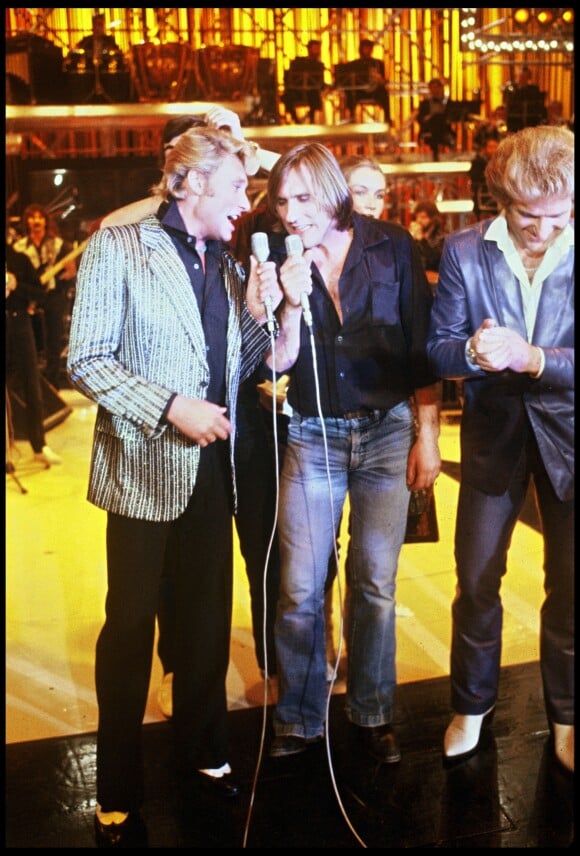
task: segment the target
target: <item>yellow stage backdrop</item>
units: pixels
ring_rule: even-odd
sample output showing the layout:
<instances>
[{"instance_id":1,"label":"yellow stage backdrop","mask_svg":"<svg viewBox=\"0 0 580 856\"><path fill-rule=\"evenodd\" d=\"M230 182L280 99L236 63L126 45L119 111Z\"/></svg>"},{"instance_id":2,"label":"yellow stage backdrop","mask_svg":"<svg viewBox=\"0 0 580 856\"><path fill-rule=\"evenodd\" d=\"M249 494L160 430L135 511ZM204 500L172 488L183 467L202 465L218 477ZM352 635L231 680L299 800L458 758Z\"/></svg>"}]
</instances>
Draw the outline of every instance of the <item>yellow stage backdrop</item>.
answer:
<instances>
[{"instance_id":1,"label":"yellow stage backdrop","mask_svg":"<svg viewBox=\"0 0 580 856\"><path fill-rule=\"evenodd\" d=\"M518 69L524 64L531 66L536 82L549 98L562 101L567 119L573 115L573 10L554 9L555 21L543 30L533 13L523 26L516 23L513 8L487 9L453 8L449 9L337 8L307 9L284 8L224 9L177 8L171 9L109 7L101 9L54 8L50 9L15 8L6 10L6 38L32 32L58 45L65 59L80 39L91 32L92 11L104 12L107 26L135 72L134 55L138 46L185 46L194 53L208 47L244 46L255 49L257 56L271 63L277 105L281 90L284 72L293 56L304 55L309 38L319 38L322 43L322 59L328 70L328 83L332 83L334 65L357 58L359 38L371 38L376 42L375 57L384 57L390 88L392 122L400 129L425 94L427 81L435 75L444 79L451 99L465 100L482 99L482 113L486 115L502 101L504 87L517 76ZM340 99L331 95L325 110L328 123L340 119ZM468 43L461 38L470 29L478 42L476 50L464 50ZM168 54L159 50L160 72ZM572 17L563 22L562 12Z\"/></svg>"}]
</instances>

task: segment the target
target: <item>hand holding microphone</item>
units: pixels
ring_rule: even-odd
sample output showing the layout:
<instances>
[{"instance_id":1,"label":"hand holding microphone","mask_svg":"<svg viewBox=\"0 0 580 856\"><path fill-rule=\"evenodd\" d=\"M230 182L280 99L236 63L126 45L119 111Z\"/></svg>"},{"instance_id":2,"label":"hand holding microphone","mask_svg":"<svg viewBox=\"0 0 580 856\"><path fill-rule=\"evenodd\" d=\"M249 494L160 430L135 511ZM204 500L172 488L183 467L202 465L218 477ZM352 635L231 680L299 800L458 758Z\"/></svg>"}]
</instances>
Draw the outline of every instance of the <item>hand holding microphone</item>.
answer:
<instances>
[{"instance_id":1,"label":"hand holding microphone","mask_svg":"<svg viewBox=\"0 0 580 856\"><path fill-rule=\"evenodd\" d=\"M268 237L265 232L257 232L252 234L251 239L251 245L252 253L260 266L267 262L269 255L269 246ZM274 334L277 332L277 323L274 315L273 306L273 300L271 294L266 294L263 301L266 312L267 320L267 328L269 333Z\"/></svg>"}]
</instances>

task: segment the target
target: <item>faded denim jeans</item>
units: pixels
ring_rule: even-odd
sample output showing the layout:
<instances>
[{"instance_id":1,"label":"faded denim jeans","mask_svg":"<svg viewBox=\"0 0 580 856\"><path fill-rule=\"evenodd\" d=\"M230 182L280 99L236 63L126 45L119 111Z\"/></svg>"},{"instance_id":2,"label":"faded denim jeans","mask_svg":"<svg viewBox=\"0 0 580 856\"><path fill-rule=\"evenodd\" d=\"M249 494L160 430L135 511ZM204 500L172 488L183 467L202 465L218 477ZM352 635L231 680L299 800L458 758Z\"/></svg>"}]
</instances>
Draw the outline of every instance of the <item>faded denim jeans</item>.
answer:
<instances>
[{"instance_id":1,"label":"faded denim jeans","mask_svg":"<svg viewBox=\"0 0 580 856\"><path fill-rule=\"evenodd\" d=\"M334 548L336 524L340 519L348 490L350 507L348 572L349 598L347 634L348 666L346 709L349 720L358 725L373 726L390 723L396 678L395 655L395 589L398 560L405 533L410 493L406 484L407 459L414 435L413 416L408 400L387 411L374 411L367 416L351 419L324 418L324 432L320 418L292 415L281 480L279 522L278 526L281 560L281 583L275 630L279 682L279 698L274 717L275 733L313 739L324 734L327 692L324 617L324 589L329 557Z\"/></svg>"}]
</instances>

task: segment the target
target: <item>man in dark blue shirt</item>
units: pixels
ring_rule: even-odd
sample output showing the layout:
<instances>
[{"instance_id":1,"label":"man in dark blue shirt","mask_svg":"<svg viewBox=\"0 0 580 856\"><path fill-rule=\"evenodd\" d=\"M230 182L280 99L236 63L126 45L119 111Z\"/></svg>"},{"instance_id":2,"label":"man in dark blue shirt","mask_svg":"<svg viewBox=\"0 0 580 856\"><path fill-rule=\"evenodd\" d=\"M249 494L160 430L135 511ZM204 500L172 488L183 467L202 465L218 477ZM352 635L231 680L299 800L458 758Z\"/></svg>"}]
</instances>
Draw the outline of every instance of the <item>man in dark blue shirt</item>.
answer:
<instances>
[{"instance_id":1,"label":"man in dark blue shirt","mask_svg":"<svg viewBox=\"0 0 580 856\"><path fill-rule=\"evenodd\" d=\"M263 300L271 297L281 326L274 353L276 370L290 373L288 399L293 411L281 479L279 530L281 585L275 632L279 686L271 756L278 757L299 753L324 736L327 692L323 604L328 562L347 492L350 501L348 584L350 590L346 633L348 652L346 713L365 749L382 763L398 763L400 754L391 723L395 681L395 585L399 552L404 540L410 492L431 487L440 470L439 435L440 385L428 366L425 349L432 298L415 242L404 228L353 213L351 192L335 158L323 144L305 142L288 151L274 166L268 184L268 204L277 221L270 240L271 260L260 264L253 257L250 276ZM291 251L297 235L306 253Z\"/></svg>"}]
</instances>

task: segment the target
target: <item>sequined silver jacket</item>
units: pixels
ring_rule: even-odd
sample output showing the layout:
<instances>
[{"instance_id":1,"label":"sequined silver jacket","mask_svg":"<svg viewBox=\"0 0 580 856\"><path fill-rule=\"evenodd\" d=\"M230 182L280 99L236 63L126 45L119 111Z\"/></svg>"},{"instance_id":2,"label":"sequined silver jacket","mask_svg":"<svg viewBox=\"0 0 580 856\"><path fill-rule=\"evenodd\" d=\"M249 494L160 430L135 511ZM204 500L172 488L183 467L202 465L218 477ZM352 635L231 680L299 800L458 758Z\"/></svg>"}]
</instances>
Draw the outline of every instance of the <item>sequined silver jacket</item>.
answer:
<instances>
[{"instance_id":1,"label":"sequined silver jacket","mask_svg":"<svg viewBox=\"0 0 580 856\"><path fill-rule=\"evenodd\" d=\"M171 240L154 216L136 224L99 230L90 239L80 262L70 333L67 369L73 386L98 404L90 471L88 500L100 508L130 517L154 521L167 521L177 518L184 510L195 486L200 447L162 419L165 408L173 392L197 399L205 398L209 377L204 334L198 306L188 275ZM231 256L224 252L222 256L222 275L230 303L226 347L226 403L232 427L230 454L235 492L234 447L236 406L239 383L258 365L270 339L248 311L243 298L243 272Z\"/></svg>"}]
</instances>

